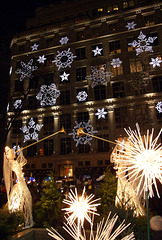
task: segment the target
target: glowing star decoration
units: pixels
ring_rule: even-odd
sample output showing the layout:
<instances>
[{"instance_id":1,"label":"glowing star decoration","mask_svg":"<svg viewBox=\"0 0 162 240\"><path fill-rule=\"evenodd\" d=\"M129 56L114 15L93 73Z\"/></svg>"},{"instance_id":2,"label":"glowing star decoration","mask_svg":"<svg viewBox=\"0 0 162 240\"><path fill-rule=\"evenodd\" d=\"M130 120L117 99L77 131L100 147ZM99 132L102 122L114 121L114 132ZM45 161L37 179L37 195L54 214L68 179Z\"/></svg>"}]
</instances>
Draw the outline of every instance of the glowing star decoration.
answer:
<instances>
[{"instance_id":1,"label":"glowing star decoration","mask_svg":"<svg viewBox=\"0 0 162 240\"><path fill-rule=\"evenodd\" d=\"M161 58L160 60L159 57L154 58L156 59L152 58L151 57L151 62L149 64L153 66L154 69L156 66L160 67L160 65L162 62Z\"/></svg>"},{"instance_id":2,"label":"glowing star decoration","mask_svg":"<svg viewBox=\"0 0 162 240\"><path fill-rule=\"evenodd\" d=\"M104 108L100 109L97 109L97 113L94 114L99 118L97 119L104 118L105 120L105 115L107 114L107 110L106 112Z\"/></svg>"},{"instance_id":3,"label":"glowing star decoration","mask_svg":"<svg viewBox=\"0 0 162 240\"><path fill-rule=\"evenodd\" d=\"M112 73L111 72L107 72L105 71L106 69L106 64L105 64L101 67L99 68L101 69L98 69L92 66L91 67L92 74L91 74L85 78L88 80L91 80L92 82L91 86L92 88L101 83L102 84L107 85L107 77L111 77L112 75Z\"/></svg>"},{"instance_id":4,"label":"glowing star decoration","mask_svg":"<svg viewBox=\"0 0 162 240\"><path fill-rule=\"evenodd\" d=\"M83 101L87 101L86 100L88 96L89 95L85 92L87 91L81 91L77 94L76 98L77 98L79 102Z\"/></svg>"},{"instance_id":5,"label":"glowing star decoration","mask_svg":"<svg viewBox=\"0 0 162 240\"><path fill-rule=\"evenodd\" d=\"M64 80L66 81L70 80L68 78L68 76L71 75L65 72L61 75L60 76L62 83Z\"/></svg>"},{"instance_id":6,"label":"glowing star decoration","mask_svg":"<svg viewBox=\"0 0 162 240\"><path fill-rule=\"evenodd\" d=\"M60 95L60 91L58 90L57 89L55 84L53 82L51 85L47 86L48 85L43 85L41 86L40 91L36 96L36 98L40 101L40 105L43 107L44 106L52 106L56 104L56 101L57 99Z\"/></svg>"},{"instance_id":7,"label":"glowing star decoration","mask_svg":"<svg viewBox=\"0 0 162 240\"><path fill-rule=\"evenodd\" d=\"M134 29L136 25L133 20L132 22L128 22L126 26L124 27L128 28L128 30Z\"/></svg>"},{"instance_id":8,"label":"glowing star decoration","mask_svg":"<svg viewBox=\"0 0 162 240\"><path fill-rule=\"evenodd\" d=\"M162 113L162 102L160 102L162 101L158 102L155 108L156 108L159 113Z\"/></svg>"},{"instance_id":9,"label":"glowing star decoration","mask_svg":"<svg viewBox=\"0 0 162 240\"><path fill-rule=\"evenodd\" d=\"M44 124L36 124L34 120L33 119L32 117L28 123L28 126L25 126L19 129L22 130L24 134L24 142L23 140L24 144L26 141L33 139L31 140L36 140L36 141L40 140L38 138L38 133L36 132L40 131L43 125Z\"/></svg>"},{"instance_id":10,"label":"glowing star decoration","mask_svg":"<svg viewBox=\"0 0 162 240\"><path fill-rule=\"evenodd\" d=\"M31 46L32 51L34 51L38 50L38 48L39 44L35 43Z\"/></svg>"},{"instance_id":11,"label":"glowing star decoration","mask_svg":"<svg viewBox=\"0 0 162 240\"><path fill-rule=\"evenodd\" d=\"M76 142L76 146L77 148L78 144L83 144L81 145L88 143L90 146L91 144L91 142L89 142L93 139L91 138L93 137L85 135L81 136L78 136L77 133L78 129L81 127L83 128L85 132L91 135L93 135L93 134L98 132L93 130L93 126L91 125L90 124L90 120L87 121L89 122L83 122L77 123L79 122L75 121L76 127L75 125L72 133L69 133L69 135L72 135L75 142Z\"/></svg>"},{"instance_id":12,"label":"glowing star decoration","mask_svg":"<svg viewBox=\"0 0 162 240\"><path fill-rule=\"evenodd\" d=\"M13 104L15 109L21 108L22 106L22 100L21 99L17 99L14 103L15 104Z\"/></svg>"},{"instance_id":13,"label":"glowing star decoration","mask_svg":"<svg viewBox=\"0 0 162 240\"><path fill-rule=\"evenodd\" d=\"M136 48L136 55L138 55L143 52L147 51L149 52L153 52L152 46L150 44L154 42L154 40L158 37L150 37L146 38L146 35L143 34L141 30L140 32L140 35L138 37L138 41L134 40L133 42L128 44L129 45L135 48Z\"/></svg>"},{"instance_id":14,"label":"glowing star decoration","mask_svg":"<svg viewBox=\"0 0 162 240\"><path fill-rule=\"evenodd\" d=\"M137 131L134 131L129 128L128 130L125 130L128 135L128 143L124 143L124 151L122 148L118 149L118 152L113 156L117 164L121 164L120 167L120 171L119 175L124 173L124 178L126 178L132 186L138 196L143 194L145 199L145 193L148 192L149 196L153 198L154 194L153 185L158 197L160 197L157 184L157 179L162 185L162 146L159 144L157 144L159 138L162 131L162 128L156 138L153 139L154 128L150 134L148 129L147 131L147 135L141 136L140 129L137 123L136 125ZM120 142L117 143L120 145Z\"/></svg>"},{"instance_id":15,"label":"glowing star decoration","mask_svg":"<svg viewBox=\"0 0 162 240\"><path fill-rule=\"evenodd\" d=\"M58 41L62 44L61 45L67 44L67 43L69 39L67 36L66 37L62 37L60 41Z\"/></svg>"},{"instance_id":16,"label":"glowing star decoration","mask_svg":"<svg viewBox=\"0 0 162 240\"><path fill-rule=\"evenodd\" d=\"M59 68L64 68L71 67L72 61L73 63L74 58L76 58L70 50L70 48L67 49L69 50L64 50L60 52L58 50L57 52L57 56L56 54L55 60L51 61L55 63L58 68L59 71L61 69Z\"/></svg>"},{"instance_id":17,"label":"glowing star decoration","mask_svg":"<svg viewBox=\"0 0 162 240\"><path fill-rule=\"evenodd\" d=\"M96 49L92 50L94 54L94 56L99 55L101 55L101 50L102 52L103 48L98 48L98 46L96 46Z\"/></svg>"},{"instance_id":18,"label":"glowing star decoration","mask_svg":"<svg viewBox=\"0 0 162 240\"><path fill-rule=\"evenodd\" d=\"M43 63L44 65L44 62L46 59L44 55L41 56L40 55L38 60L37 60L39 63Z\"/></svg>"},{"instance_id":19,"label":"glowing star decoration","mask_svg":"<svg viewBox=\"0 0 162 240\"><path fill-rule=\"evenodd\" d=\"M22 69L19 69L15 71L17 74L21 74L20 79L20 81L24 80L26 78L32 78L32 72L38 69L38 67L36 66L32 66L33 62L33 59L31 59L27 64L22 61L21 62Z\"/></svg>"},{"instance_id":20,"label":"glowing star decoration","mask_svg":"<svg viewBox=\"0 0 162 240\"><path fill-rule=\"evenodd\" d=\"M114 67L112 68L116 68L121 66L122 62L119 58L114 58L116 59L112 59L111 65Z\"/></svg>"}]
</instances>

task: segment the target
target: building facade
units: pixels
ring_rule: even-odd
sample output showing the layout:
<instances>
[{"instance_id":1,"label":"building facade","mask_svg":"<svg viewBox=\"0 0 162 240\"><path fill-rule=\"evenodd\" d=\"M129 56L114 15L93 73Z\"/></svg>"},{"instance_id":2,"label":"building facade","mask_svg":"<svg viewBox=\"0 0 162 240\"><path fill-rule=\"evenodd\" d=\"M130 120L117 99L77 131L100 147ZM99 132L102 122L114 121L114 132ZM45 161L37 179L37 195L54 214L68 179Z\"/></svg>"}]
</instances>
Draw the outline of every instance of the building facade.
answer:
<instances>
[{"instance_id":1,"label":"building facade","mask_svg":"<svg viewBox=\"0 0 162 240\"><path fill-rule=\"evenodd\" d=\"M14 37L11 43L11 63L12 69L11 80L10 106L7 119L11 120L15 113L21 109L21 113L17 117L8 136L8 145L24 147L44 138L46 139L24 149L24 154L28 161L24 169L27 176L31 175L42 178L49 170L54 170L56 176L60 178L69 177L75 179L87 175L99 177L110 163L110 155L114 146L115 139L126 137L125 128L130 127L135 130L135 123L139 123L142 133L146 133L146 129L154 128L157 133L162 125L162 67L161 59L162 53L162 3L158 1L142 1L138 0L124 1L73 1L68 1L59 1L46 7L37 9L35 17L27 21L27 30ZM113 142L109 142L87 136L78 139L76 132L80 125L88 133ZM45 138L52 134L57 132L64 126L66 133L59 133L52 137Z\"/></svg>"}]
</instances>

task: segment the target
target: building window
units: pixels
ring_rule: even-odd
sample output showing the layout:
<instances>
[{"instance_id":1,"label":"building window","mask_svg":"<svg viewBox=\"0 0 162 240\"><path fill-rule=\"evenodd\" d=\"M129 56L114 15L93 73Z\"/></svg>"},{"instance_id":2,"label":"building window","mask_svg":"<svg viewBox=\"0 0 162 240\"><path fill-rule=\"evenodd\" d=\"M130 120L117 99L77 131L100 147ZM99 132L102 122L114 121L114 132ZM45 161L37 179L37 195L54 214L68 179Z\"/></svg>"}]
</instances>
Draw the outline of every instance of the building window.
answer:
<instances>
[{"instance_id":1,"label":"building window","mask_svg":"<svg viewBox=\"0 0 162 240\"><path fill-rule=\"evenodd\" d=\"M109 42L109 53L112 54L121 53L120 40L115 41Z\"/></svg>"},{"instance_id":2,"label":"building window","mask_svg":"<svg viewBox=\"0 0 162 240\"><path fill-rule=\"evenodd\" d=\"M38 87L38 76L34 76L33 78L29 80L29 89L37 89Z\"/></svg>"},{"instance_id":3,"label":"building window","mask_svg":"<svg viewBox=\"0 0 162 240\"><path fill-rule=\"evenodd\" d=\"M107 142L99 139L97 140L98 142L98 152L109 152L109 142ZM108 134L103 134L105 135L99 135L98 137L108 140L109 138Z\"/></svg>"},{"instance_id":4,"label":"building window","mask_svg":"<svg viewBox=\"0 0 162 240\"><path fill-rule=\"evenodd\" d=\"M48 168L53 168L53 163L48 163Z\"/></svg>"},{"instance_id":5,"label":"building window","mask_svg":"<svg viewBox=\"0 0 162 240\"><path fill-rule=\"evenodd\" d=\"M120 67L116 66L111 66L111 70L114 76L120 75L123 74L123 67L121 62Z\"/></svg>"},{"instance_id":6,"label":"building window","mask_svg":"<svg viewBox=\"0 0 162 240\"><path fill-rule=\"evenodd\" d=\"M162 76L160 76L152 78L152 83L154 93L155 92L162 92Z\"/></svg>"},{"instance_id":7,"label":"building window","mask_svg":"<svg viewBox=\"0 0 162 240\"><path fill-rule=\"evenodd\" d=\"M145 24L145 26L149 26L154 24L154 15L153 14L151 15L144 16Z\"/></svg>"},{"instance_id":8,"label":"building window","mask_svg":"<svg viewBox=\"0 0 162 240\"><path fill-rule=\"evenodd\" d=\"M13 124L13 128L12 133L15 134L21 134L22 132L23 131L19 129L22 128L22 120L15 120L15 122Z\"/></svg>"},{"instance_id":9,"label":"building window","mask_svg":"<svg viewBox=\"0 0 162 240\"><path fill-rule=\"evenodd\" d=\"M94 96L95 100L101 100L106 98L106 87L103 85L97 85L99 86L95 86L94 89Z\"/></svg>"},{"instance_id":10,"label":"building window","mask_svg":"<svg viewBox=\"0 0 162 240\"><path fill-rule=\"evenodd\" d=\"M130 72L132 73L137 72L141 72L143 70L141 61L139 60L141 59L136 58L134 59L129 59L130 65Z\"/></svg>"},{"instance_id":11,"label":"building window","mask_svg":"<svg viewBox=\"0 0 162 240\"><path fill-rule=\"evenodd\" d=\"M85 161L85 166L90 166L90 161Z\"/></svg>"},{"instance_id":12,"label":"building window","mask_svg":"<svg viewBox=\"0 0 162 240\"><path fill-rule=\"evenodd\" d=\"M148 105L149 104L144 104L140 105L135 105L133 110L134 114L134 122L136 123L138 122L140 126L147 124L151 121L151 117L150 112Z\"/></svg>"},{"instance_id":13,"label":"building window","mask_svg":"<svg viewBox=\"0 0 162 240\"><path fill-rule=\"evenodd\" d=\"M70 154L71 152L71 138L61 138L60 141L60 154L63 155Z\"/></svg>"},{"instance_id":14,"label":"building window","mask_svg":"<svg viewBox=\"0 0 162 240\"><path fill-rule=\"evenodd\" d=\"M15 87L14 88L15 92L23 91L23 81L17 80L15 80Z\"/></svg>"},{"instance_id":15,"label":"building window","mask_svg":"<svg viewBox=\"0 0 162 240\"><path fill-rule=\"evenodd\" d=\"M36 168L36 164L31 164L31 169L35 169Z\"/></svg>"},{"instance_id":16,"label":"building window","mask_svg":"<svg viewBox=\"0 0 162 240\"><path fill-rule=\"evenodd\" d=\"M46 46L48 47L53 45L53 37L49 37L51 38L47 38L46 41Z\"/></svg>"},{"instance_id":17,"label":"building window","mask_svg":"<svg viewBox=\"0 0 162 240\"><path fill-rule=\"evenodd\" d=\"M127 39L128 52L135 50L135 48L131 45L128 44L131 43L135 40L136 40L136 37L130 37L128 38Z\"/></svg>"},{"instance_id":18,"label":"building window","mask_svg":"<svg viewBox=\"0 0 162 240\"><path fill-rule=\"evenodd\" d=\"M66 91L61 91L60 98L60 105L65 105L70 104L70 90L64 90Z\"/></svg>"},{"instance_id":19,"label":"building window","mask_svg":"<svg viewBox=\"0 0 162 240\"><path fill-rule=\"evenodd\" d=\"M109 165L110 164L110 160L105 160L105 165Z\"/></svg>"},{"instance_id":20,"label":"building window","mask_svg":"<svg viewBox=\"0 0 162 240\"><path fill-rule=\"evenodd\" d=\"M91 30L91 36L93 37L97 37L101 35L101 27L99 26L95 26L97 27L92 27Z\"/></svg>"},{"instance_id":21,"label":"building window","mask_svg":"<svg viewBox=\"0 0 162 240\"><path fill-rule=\"evenodd\" d=\"M109 14L113 12L115 12L119 10L119 8L117 4L109 6L107 8L107 13Z\"/></svg>"},{"instance_id":22,"label":"building window","mask_svg":"<svg viewBox=\"0 0 162 240\"><path fill-rule=\"evenodd\" d=\"M92 56L95 57L103 56L103 48L102 44L96 44L98 45L94 45L92 46ZM93 50L96 50L96 48L101 49L99 52L99 54L94 54L94 51Z\"/></svg>"},{"instance_id":23,"label":"building window","mask_svg":"<svg viewBox=\"0 0 162 240\"><path fill-rule=\"evenodd\" d=\"M71 128L71 114L69 113L63 113L65 114L61 114L60 117L60 130L63 126L66 130L70 130Z\"/></svg>"},{"instance_id":24,"label":"building window","mask_svg":"<svg viewBox=\"0 0 162 240\"><path fill-rule=\"evenodd\" d=\"M125 97L125 91L124 82L117 82L119 83L114 83L112 84L113 92L113 97L116 98L120 98Z\"/></svg>"},{"instance_id":25,"label":"building window","mask_svg":"<svg viewBox=\"0 0 162 240\"><path fill-rule=\"evenodd\" d=\"M79 150L78 153L80 154L85 153L89 153L90 149L90 148L89 144L79 144L78 146Z\"/></svg>"},{"instance_id":26,"label":"building window","mask_svg":"<svg viewBox=\"0 0 162 240\"><path fill-rule=\"evenodd\" d=\"M124 2L123 3L123 9L128 8L128 6L129 6L127 1L126 1Z\"/></svg>"},{"instance_id":27,"label":"building window","mask_svg":"<svg viewBox=\"0 0 162 240\"><path fill-rule=\"evenodd\" d=\"M21 61L19 60L20 61L16 61L16 69L20 69L21 67Z\"/></svg>"},{"instance_id":28,"label":"building window","mask_svg":"<svg viewBox=\"0 0 162 240\"><path fill-rule=\"evenodd\" d=\"M52 73L44 75L44 83L45 85L49 85L54 82L54 73Z\"/></svg>"},{"instance_id":29,"label":"building window","mask_svg":"<svg viewBox=\"0 0 162 240\"><path fill-rule=\"evenodd\" d=\"M98 160L97 163L98 166L102 166L103 164L103 160Z\"/></svg>"},{"instance_id":30,"label":"building window","mask_svg":"<svg viewBox=\"0 0 162 240\"><path fill-rule=\"evenodd\" d=\"M53 66L55 64L52 62L54 59L54 54L51 54L46 56L45 54L46 61L45 59L45 64L43 64L47 67Z\"/></svg>"},{"instance_id":31,"label":"building window","mask_svg":"<svg viewBox=\"0 0 162 240\"><path fill-rule=\"evenodd\" d=\"M42 163L42 168L47 168L47 164L46 163Z\"/></svg>"},{"instance_id":32,"label":"building window","mask_svg":"<svg viewBox=\"0 0 162 240\"><path fill-rule=\"evenodd\" d=\"M76 81L84 81L85 80L87 75L86 71L86 67L81 67L83 68L77 68L76 71Z\"/></svg>"},{"instance_id":33,"label":"building window","mask_svg":"<svg viewBox=\"0 0 162 240\"><path fill-rule=\"evenodd\" d=\"M60 79L60 83L63 84L69 83L70 81L70 71L68 70L64 71L59 72Z\"/></svg>"},{"instance_id":34,"label":"building window","mask_svg":"<svg viewBox=\"0 0 162 240\"><path fill-rule=\"evenodd\" d=\"M45 140L44 141L44 155L47 156L51 156L53 154L54 148L54 143L53 139L47 139Z\"/></svg>"},{"instance_id":35,"label":"building window","mask_svg":"<svg viewBox=\"0 0 162 240\"><path fill-rule=\"evenodd\" d=\"M109 33L113 33L117 31L117 23L112 23L114 24L109 24L108 27Z\"/></svg>"},{"instance_id":36,"label":"building window","mask_svg":"<svg viewBox=\"0 0 162 240\"><path fill-rule=\"evenodd\" d=\"M124 128L128 127L128 119L127 115L128 117L127 107L123 107L119 108L115 108L115 120L116 128Z\"/></svg>"},{"instance_id":37,"label":"building window","mask_svg":"<svg viewBox=\"0 0 162 240\"><path fill-rule=\"evenodd\" d=\"M113 6L113 11L118 11L119 9L118 5L116 4L114 5Z\"/></svg>"},{"instance_id":38,"label":"building window","mask_svg":"<svg viewBox=\"0 0 162 240\"><path fill-rule=\"evenodd\" d=\"M85 47L80 48L76 49L76 57L77 55L76 60L81 60L86 59L86 56Z\"/></svg>"},{"instance_id":39,"label":"building window","mask_svg":"<svg viewBox=\"0 0 162 240\"><path fill-rule=\"evenodd\" d=\"M30 169L30 164L26 164L25 167L25 169Z\"/></svg>"},{"instance_id":40,"label":"building window","mask_svg":"<svg viewBox=\"0 0 162 240\"><path fill-rule=\"evenodd\" d=\"M79 167L83 166L83 161L78 161L78 166L81 166Z\"/></svg>"},{"instance_id":41,"label":"building window","mask_svg":"<svg viewBox=\"0 0 162 240\"><path fill-rule=\"evenodd\" d=\"M38 106L38 102L36 98L36 96L29 96L28 99L28 108L31 109L36 109Z\"/></svg>"},{"instance_id":42,"label":"building window","mask_svg":"<svg viewBox=\"0 0 162 240\"><path fill-rule=\"evenodd\" d=\"M19 53L20 52L24 52L25 48L25 47L24 43L23 45L19 45L18 48Z\"/></svg>"},{"instance_id":43,"label":"building window","mask_svg":"<svg viewBox=\"0 0 162 240\"><path fill-rule=\"evenodd\" d=\"M80 31L76 31L76 41L80 41L84 39L84 30Z\"/></svg>"},{"instance_id":44,"label":"building window","mask_svg":"<svg viewBox=\"0 0 162 240\"><path fill-rule=\"evenodd\" d=\"M43 127L44 131L44 135L48 135L52 133L54 129L54 116L46 116L48 117L44 117L44 123Z\"/></svg>"},{"instance_id":45,"label":"building window","mask_svg":"<svg viewBox=\"0 0 162 240\"><path fill-rule=\"evenodd\" d=\"M84 122L82 121L87 122L89 119L89 113L87 112L78 112L77 115L77 121L80 122Z\"/></svg>"},{"instance_id":46,"label":"building window","mask_svg":"<svg viewBox=\"0 0 162 240\"><path fill-rule=\"evenodd\" d=\"M27 148L27 156L32 157L34 157L36 155L37 151L37 145L33 145ZM28 145L32 144L33 143L35 142L33 141L28 141Z\"/></svg>"}]
</instances>

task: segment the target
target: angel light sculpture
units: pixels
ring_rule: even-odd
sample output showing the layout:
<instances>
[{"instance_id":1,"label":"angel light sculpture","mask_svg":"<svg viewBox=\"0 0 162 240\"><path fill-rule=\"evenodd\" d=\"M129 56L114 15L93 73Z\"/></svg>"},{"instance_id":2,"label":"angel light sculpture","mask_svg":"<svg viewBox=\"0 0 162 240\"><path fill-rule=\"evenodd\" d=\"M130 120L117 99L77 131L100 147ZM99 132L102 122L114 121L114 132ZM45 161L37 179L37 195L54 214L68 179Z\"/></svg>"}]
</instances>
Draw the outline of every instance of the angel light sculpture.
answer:
<instances>
[{"instance_id":1,"label":"angel light sculpture","mask_svg":"<svg viewBox=\"0 0 162 240\"><path fill-rule=\"evenodd\" d=\"M25 228L31 227L33 226L32 207L32 197L30 192L26 184L24 177L24 173L22 172L22 168L27 162L22 153L22 151L21 150L19 156L18 154L16 161L15 158L15 154L14 149L11 149L8 147L5 148L4 159L4 163L3 167L4 177L7 195L8 203L8 208L10 212L12 212L19 211L23 213L24 217L25 224ZM13 186L12 178L12 173L13 171L16 175L17 181Z\"/></svg>"}]
</instances>

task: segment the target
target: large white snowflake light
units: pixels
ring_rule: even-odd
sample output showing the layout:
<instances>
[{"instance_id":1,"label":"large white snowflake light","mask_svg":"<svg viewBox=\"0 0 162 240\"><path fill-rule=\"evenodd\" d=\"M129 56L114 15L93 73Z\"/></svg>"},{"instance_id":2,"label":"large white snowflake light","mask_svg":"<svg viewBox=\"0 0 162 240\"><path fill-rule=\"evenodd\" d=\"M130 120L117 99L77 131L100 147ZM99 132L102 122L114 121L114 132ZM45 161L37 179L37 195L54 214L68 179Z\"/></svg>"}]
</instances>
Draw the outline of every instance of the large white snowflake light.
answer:
<instances>
[{"instance_id":1,"label":"large white snowflake light","mask_svg":"<svg viewBox=\"0 0 162 240\"><path fill-rule=\"evenodd\" d=\"M46 61L45 55L39 56L39 59L37 60L39 63L43 63L44 64L45 59Z\"/></svg>"},{"instance_id":2,"label":"large white snowflake light","mask_svg":"<svg viewBox=\"0 0 162 240\"><path fill-rule=\"evenodd\" d=\"M31 59L27 64L22 61L21 62L22 69L19 69L15 71L17 74L21 74L20 79L20 81L24 80L26 78L32 78L32 72L38 69L38 67L36 66L32 66L33 62L33 59Z\"/></svg>"},{"instance_id":3,"label":"large white snowflake light","mask_svg":"<svg viewBox=\"0 0 162 240\"><path fill-rule=\"evenodd\" d=\"M60 75L61 81L62 83L64 80L67 81L69 80L68 77L70 74L69 74L64 71L62 75Z\"/></svg>"},{"instance_id":4,"label":"large white snowflake light","mask_svg":"<svg viewBox=\"0 0 162 240\"><path fill-rule=\"evenodd\" d=\"M128 28L128 30L134 29L136 25L133 20L132 22L128 22L126 26L124 27Z\"/></svg>"},{"instance_id":5,"label":"large white snowflake light","mask_svg":"<svg viewBox=\"0 0 162 240\"><path fill-rule=\"evenodd\" d=\"M48 85L43 85L41 86L40 91L37 95L36 98L40 101L40 105L43 107L44 106L52 106L56 104L56 100L60 95L60 91L58 90L57 89L55 84L53 82L51 85L47 86Z\"/></svg>"},{"instance_id":6,"label":"large white snowflake light","mask_svg":"<svg viewBox=\"0 0 162 240\"><path fill-rule=\"evenodd\" d=\"M87 144L91 145L91 142L90 142L92 139L92 137L86 135L80 136L77 135L77 132L80 127L82 127L86 133L90 133L88 134L93 135L95 133L96 133L98 132L93 130L93 126L91 125L90 124L90 120L87 121L89 122L83 122L77 123L79 122L75 121L76 126L74 126L73 131L72 133L69 133L69 135L72 135L74 140L76 143L76 147L77 147L79 143L83 145L84 144L89 143Z\"/></svg>"},{"instance_id":7,"label":"large white snowflake light","mask_svg":"<svg viewBox=\"0 0 162 240\"><path fill-rule=\"evenodd\" d=\"M112 64L113 68L120 67L120 66L122 63L122 61L118 58L114 58L113 60L112 58L111 66Z\"/></svg>"},{"instance_id":8,"label":"large white snowflake light","mask_svg":"<svg viewBox=\"0 0 162 240\"><path fill-rule=\"evenodd\" d=\"M104 108L100 109L97 109L97 113L94 114L99 118L97 119L104 118L105 120L105 115L107 114L107 110L106 112Z\"/></svg>"},{"instance_id":9,"label":"large white snowflake light","mask_svg":"<svg viewBox=\"0 0 162 240\"><path fill-rule=\"evenodd\" d=\"M162 101L158 102L155 108L156 108L159 113L162 113L162 102L160 102Z\"/></svg>"},{"instance_id":10,"label":"large white snowflake light","mask_svg":"<svg viewBox=\"0 0 162 240\"><path fill-rule=\"evenodd\" d=\"M34 51L38 50L38 48L39 44L35 43L31 46L32 51Z\"/></svg>"},{"instance_id":11,"label":"large white snowflake light","mask_svg":"<svg viewBox=\"0 0 162 240\"><path fill-rule=\"evenodd\" d=\"M86 100L88 96L89 95L85 92L87 91L81 91L77 94L76 98L77 98L79 102L83 101L87 101Z\"/></svg>"},{"instance_id":12,"label":"large white snowflake light","mask_svg":"<svg viewBox=\"0 0 162 240\"><path fill-rule=\"evenodd\" d=\"M96 49L92 50L94 54L94 56L99 55L101 55L101 50L102 52L103 48L98 48L100 47L96 46Z\"/></svg>"},{"instance_id":13,"label":"large white snowflake light","mask_svg":"<svg viewBox=\"0 0 162 240\"><path fill-rule=\"evenodd\" d=\"M67 36L66 37L62 37L60 41L58 41L62 44L61 45L67 44L67 43L69 39Z\"/></svg>"},{"instance_id":14,"label":"large white snowflake light","mask_svg":"<svg viewBox=\"0 0 162 240\"><path fill-rule=\"evenodd\" d=\"M141 30L140 33L140 35L138 37L138 41L135 40L131 43L129 43L127 44L135 48L136 48L136 55L138 55L143 52L145 51L152 52L153 52L152 46L150 44L154 42L154 40L158 37L150 37L146 38L146 35L143 34Z\"/></svg>"},{"instance_id":15,"label":"large white snowflake light","mask_svg":"<svg viewBox=\"0 0 162 240\"><path fill-rule=\"evenodd\" d=\"M40 131L41 127L42 129L43 124L36 124L34 120L33 119L32 117L28 123L28 126L25 126L19 129L22 130L24 134L24 142L23 140L24 144L26 141L33 139L31 140L36 140L36 141L40 140L38 138L38 133L36 132Z\"/></svg>"},{"instance_id":16,"label":"large white snowflake light","mask_svg":"<svg viewBox=\"0 0 162 240\"><path fill-rule=\"evenodd\" d=\"M85 78L88 80L92 80L91 88L92 86L92 88L101 83L102 84L107 85L107 77L111 77L112 76L112 72L108 72L104 71L106 70L106 64L103 65L103 66L98 69L92 66L91 67L92 74L91 74Z\"/></svg>"},{"instance_id":17,"label":"large white snowflake light","mask_svg":"<svg viewBox=\"0 0 162 240\"><path fill-rule=\"evenodd\" d=\"M22 100L20 99L16 99L18 100L15 100L14 104L13 104L15 109L21 108L22 106Z\"/></svg>"},{"instance_id":18,"label":"large white snowflake light","mask_svg":"<svg viewBox=\"0 0 162 240\"><path fill-rule=\"evenodd\" d=\"M76 58L70 50L70 48L67 49L69 50L64 50L60 52L58 50L57 53L58 53L55 58L55 60L51 61L55 63L58 68L59 71L61 67L62 68L71 67L72 61L73 63L74 58Z\"/></svg>"},{"instance_id":19,"label":"large white snowflake light","mask_svg":"<svg viewBox=\"0 0 162 240\"><path fill-rule=\"evenodd\" d=\"M149 64L153 66L154 69L156 66L160 67L160 65L162 62L161 58L160 60L159 57L154 58L156 59L152 58L151 57L151 62Z\"/></svg>"}]
</instances>

